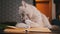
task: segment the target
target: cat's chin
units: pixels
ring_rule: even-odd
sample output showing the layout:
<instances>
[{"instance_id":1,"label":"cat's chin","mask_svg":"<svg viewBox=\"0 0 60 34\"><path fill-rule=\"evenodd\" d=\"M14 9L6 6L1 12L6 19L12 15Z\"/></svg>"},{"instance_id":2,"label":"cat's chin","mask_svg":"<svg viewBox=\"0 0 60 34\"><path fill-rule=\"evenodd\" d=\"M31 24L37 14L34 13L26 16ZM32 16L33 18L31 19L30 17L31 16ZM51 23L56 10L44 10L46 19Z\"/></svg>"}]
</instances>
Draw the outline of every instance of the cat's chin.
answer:
<instances>
[{"instance_id":1,"label":"cat's chin","mask_svg":"<svg viewBox=\"0 0 60 34\"><path fill-rule=\"evenodd\" d=\"M31 20L25 20L25 23L31 23Z\"/></svg>"}]
</instances>

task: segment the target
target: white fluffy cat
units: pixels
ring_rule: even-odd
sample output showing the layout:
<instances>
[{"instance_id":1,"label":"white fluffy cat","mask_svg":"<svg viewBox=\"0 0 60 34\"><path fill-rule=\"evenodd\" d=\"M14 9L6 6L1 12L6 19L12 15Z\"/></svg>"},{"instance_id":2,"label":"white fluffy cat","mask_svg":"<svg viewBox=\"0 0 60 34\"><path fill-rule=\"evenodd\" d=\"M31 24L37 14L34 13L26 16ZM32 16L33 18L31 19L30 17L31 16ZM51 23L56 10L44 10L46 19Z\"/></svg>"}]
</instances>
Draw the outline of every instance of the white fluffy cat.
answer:
<instances>
[{"instance_id":1,"label":"white fluffy cat","mask_svg":"<svg viewBox=\"0 0 60 34\"><path fill-rule=\"evenodd\" d=\"M47 17L38 10L37 9L37 8L32 5L29 4L24 1L22 1L22 6L19 7L20 10L19 11L23 13L24 12L25 17L23 17L23 20L25 20L25 23L18 23L17 22L16 27L23 27L23 28L27 27L27 24L29 28L32 27L43 27L52 28L51 24L49 22Z\"/></svg>"}]
</instances>

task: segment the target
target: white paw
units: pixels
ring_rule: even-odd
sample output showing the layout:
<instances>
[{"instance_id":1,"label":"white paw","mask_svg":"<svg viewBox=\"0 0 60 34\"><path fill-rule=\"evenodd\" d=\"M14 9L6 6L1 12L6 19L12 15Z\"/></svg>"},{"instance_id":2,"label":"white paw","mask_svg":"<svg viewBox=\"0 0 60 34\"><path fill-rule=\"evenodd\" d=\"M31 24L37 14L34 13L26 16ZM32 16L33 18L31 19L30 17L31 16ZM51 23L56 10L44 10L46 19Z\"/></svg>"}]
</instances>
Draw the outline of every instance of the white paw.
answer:
<instances>
[{"instance_id":1,"label":"white paw","mask_svg":"<svg viewBox=\"0 0 60 34\"><path fill-rule=\"evenodd\" d=\"M22 23L18 23L17 22L16 27L21 28L25 28L26 26L26 24Z\"/></svg>"}]
</instances>

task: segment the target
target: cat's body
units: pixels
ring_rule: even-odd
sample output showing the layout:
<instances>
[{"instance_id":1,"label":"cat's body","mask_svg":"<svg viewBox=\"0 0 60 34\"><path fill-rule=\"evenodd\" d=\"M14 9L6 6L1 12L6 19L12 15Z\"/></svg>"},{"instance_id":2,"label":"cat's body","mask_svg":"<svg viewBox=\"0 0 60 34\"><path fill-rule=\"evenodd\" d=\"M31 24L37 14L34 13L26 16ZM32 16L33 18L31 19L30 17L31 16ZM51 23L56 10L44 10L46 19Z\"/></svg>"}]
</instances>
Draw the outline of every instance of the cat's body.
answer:
<instances>
[{"instance_id":1,"label":"cat's body","mask_svg":"<svg viewBox=\"0 0 60 34\"><path fill-rule=\"evenodd\" d=\"M51 28L52 27L48 20L48 18L38 10L37 11L36 7L32 6L33 5L27 4L27 3L23 1L22 4L23 5L19 7L20 10L18 11L22 11L22 14L24 12L25 17L24 15L23 20L25 20L25 24L23 23L24 24L20 23L18 23L17 22L16 27L22 27L20 26L25 27L26 27L27 24L29 27L29 28L32 27L44 27Z\"/></svg>"}]
</instances>

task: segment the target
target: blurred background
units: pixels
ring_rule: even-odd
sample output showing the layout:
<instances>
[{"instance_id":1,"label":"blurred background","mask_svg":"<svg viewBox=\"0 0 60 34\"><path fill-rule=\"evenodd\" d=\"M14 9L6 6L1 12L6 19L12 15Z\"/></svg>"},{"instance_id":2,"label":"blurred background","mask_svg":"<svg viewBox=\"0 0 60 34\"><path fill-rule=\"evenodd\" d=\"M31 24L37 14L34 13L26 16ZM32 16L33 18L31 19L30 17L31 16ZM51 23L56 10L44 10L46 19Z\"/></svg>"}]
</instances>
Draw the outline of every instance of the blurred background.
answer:
<instances>
[{"instance_id":1,"label":"blurred background","mask_svg":"<svg viewBox=\"0 0 60 34\"><path fill-rule=\"evenodd\" d=\"M60 0L23 0L25 1L30 4L35 6L39 11L40 9L40 13L41 12L47 16L47 18L49 18L50 23L55 24L56 24L60 25ZM18 9L19 11L19 6L21 6L21 2L22 0L0 0L0 23L5 22L20 22L20 17L19 12Z\"/></svg>"}]
</instances>

